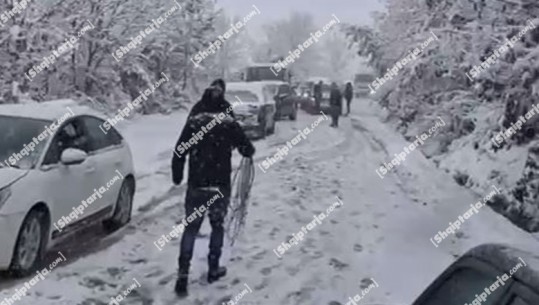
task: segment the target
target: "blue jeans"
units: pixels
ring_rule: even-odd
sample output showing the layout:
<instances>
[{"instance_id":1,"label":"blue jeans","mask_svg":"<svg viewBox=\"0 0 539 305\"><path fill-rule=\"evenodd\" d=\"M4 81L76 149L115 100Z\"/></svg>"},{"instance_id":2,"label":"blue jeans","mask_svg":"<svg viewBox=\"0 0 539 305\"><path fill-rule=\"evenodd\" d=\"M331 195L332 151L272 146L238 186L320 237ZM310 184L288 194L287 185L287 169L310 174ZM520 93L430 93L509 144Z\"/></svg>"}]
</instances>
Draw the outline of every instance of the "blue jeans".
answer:
<instances>
[{"instance_id":1,"label":"blue jeans","mask_svg":"<svg viewBox=\"0 0 539 305\"><path fill-rule=\"evenodd\" d=\"M200 207L205 206L208 213L212 229L209 247L209 258L218 261L221 255L224 238L224 224L230 200L230 188L221 188L220 189L223 196L218 192L203 190L192 188L188 188L185 203L185 217L187 218L191 215L195 215L191 221L187 220L188 223L182 236L180 248L179 265L181 271L188 271L193 254L196 237L204 220L205 212L200 212L201 216L196 213L196 209L200 211ZM214 199L213 203L209 203Z\"/></svg>"}]
</instances>

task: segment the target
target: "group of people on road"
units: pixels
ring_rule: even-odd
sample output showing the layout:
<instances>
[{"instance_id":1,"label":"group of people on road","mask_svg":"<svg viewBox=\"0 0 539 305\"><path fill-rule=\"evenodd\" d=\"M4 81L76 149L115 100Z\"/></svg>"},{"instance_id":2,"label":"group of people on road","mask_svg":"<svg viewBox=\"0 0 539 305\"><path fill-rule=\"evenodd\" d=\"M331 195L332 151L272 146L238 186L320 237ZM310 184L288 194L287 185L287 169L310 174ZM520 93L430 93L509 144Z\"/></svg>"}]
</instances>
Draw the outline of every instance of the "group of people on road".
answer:
<instances>
[{"instance_id":1,"label":"group of people on road","mask_svg":"<svg viewBox=\"0 0 539 305\"><path fill-rule=\"evenodd\" d=\"M332 122L330 126L337 128L338 126L339 117L342 115L342 108L343 96L346 101L347 107L347 111L345 115L346 116L350 114L350 110L351 102L353 98L353 87L351 82L347 82L344 89L344 92L342 92L336 82L332 82L330 89L330 95L329 99L330 105L330 114L332 118ZM319 81L314 87L314 95L316 106L319 110L323 94L323 82Z\"/></svg>"}]
</instances>

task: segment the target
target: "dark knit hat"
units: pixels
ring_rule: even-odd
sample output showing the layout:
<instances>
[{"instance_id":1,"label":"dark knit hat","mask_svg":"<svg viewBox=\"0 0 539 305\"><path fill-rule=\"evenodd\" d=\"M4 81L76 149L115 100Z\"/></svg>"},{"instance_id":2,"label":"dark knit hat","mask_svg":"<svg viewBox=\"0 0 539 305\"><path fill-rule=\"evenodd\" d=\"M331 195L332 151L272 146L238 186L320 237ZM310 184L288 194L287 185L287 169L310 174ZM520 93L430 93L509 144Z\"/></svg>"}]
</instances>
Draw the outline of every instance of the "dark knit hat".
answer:
<instances>
[{"instance_id":1,"label":"dark knit hat","mask_svg":"<svg viewBox=\"0 0 539 305\"><path fill-rule=\"evenodd\" d=\"M220 86L223 90L223 93L226 92L226 84L224 80L222 79L218 79L214 80L211 84L211 86L216 86L216 85Z\"/></svg>"}]
</instances>

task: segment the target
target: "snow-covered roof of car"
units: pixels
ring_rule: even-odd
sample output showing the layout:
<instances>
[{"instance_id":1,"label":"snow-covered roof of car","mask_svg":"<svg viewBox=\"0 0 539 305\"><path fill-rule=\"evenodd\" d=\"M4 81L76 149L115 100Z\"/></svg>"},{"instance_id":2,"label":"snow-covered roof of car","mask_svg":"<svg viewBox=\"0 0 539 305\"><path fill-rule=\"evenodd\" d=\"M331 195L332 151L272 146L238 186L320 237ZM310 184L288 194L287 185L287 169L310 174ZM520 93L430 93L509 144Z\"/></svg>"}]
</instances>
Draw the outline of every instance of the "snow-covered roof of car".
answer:
<instances>
[{"instance_id":1,"label":"snow-covered roof of car","mask_svg":"<svg viewBox=\"0 0 539 305\"><path fill-rule=\"evenodd\" d=\"M501 269L505 272L510 270L520 263L522 263L521 259L525 262L526 266L518 269L518 272L514 273L512 276L532 287L539 287L539 256L530 251L526 250L517 249L508 245L498 244L485 244L469 250L463 257L473 257Z\"/></svg>"},{"instance_id":2,"label":"snow-covered roof of car","mask_svg":"<svg viewBox=\"0 0 539 305\"><path fill-rule=\"evenodd\" d=\"M0 105L0 115L39 119L44 120L53 121L64 116L72 111L75 116L84 115L90 115L102 118L104 117L98 112L86 106L80 106L75 101L68 99L64 99L60 100L56 100L38 103L18 104L4 104Z\"/></svg>"}]
</instances>

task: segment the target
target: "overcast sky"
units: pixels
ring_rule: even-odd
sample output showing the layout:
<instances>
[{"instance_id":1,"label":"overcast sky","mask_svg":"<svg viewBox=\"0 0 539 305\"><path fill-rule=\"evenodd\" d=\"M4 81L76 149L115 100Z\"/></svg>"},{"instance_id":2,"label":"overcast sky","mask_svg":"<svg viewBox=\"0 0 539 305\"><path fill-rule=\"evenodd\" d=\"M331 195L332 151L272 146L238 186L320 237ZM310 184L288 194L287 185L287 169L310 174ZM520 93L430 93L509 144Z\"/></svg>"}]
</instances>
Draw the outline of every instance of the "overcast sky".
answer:
<instances>
[{"instance_id":1,"label":"overcast sky","mask_svg":"<svg viewBox=\"0 0 539 305\"><path fill-rule=\"evenodd\" d=\"M381 0L217 0L217 5L224 8L229 14L241 17L246 15L254 9L253 4L257 6L262 13L251 21L258 25L265 23L272 20L281 19L288 16L292 11L296 11L310 13L315 19L318 24L324 24L332 19L332 14L334 14L343 22L365 25L372 23L370 12L384 10L384 6Z\"/></svg>"}]
</instances>

